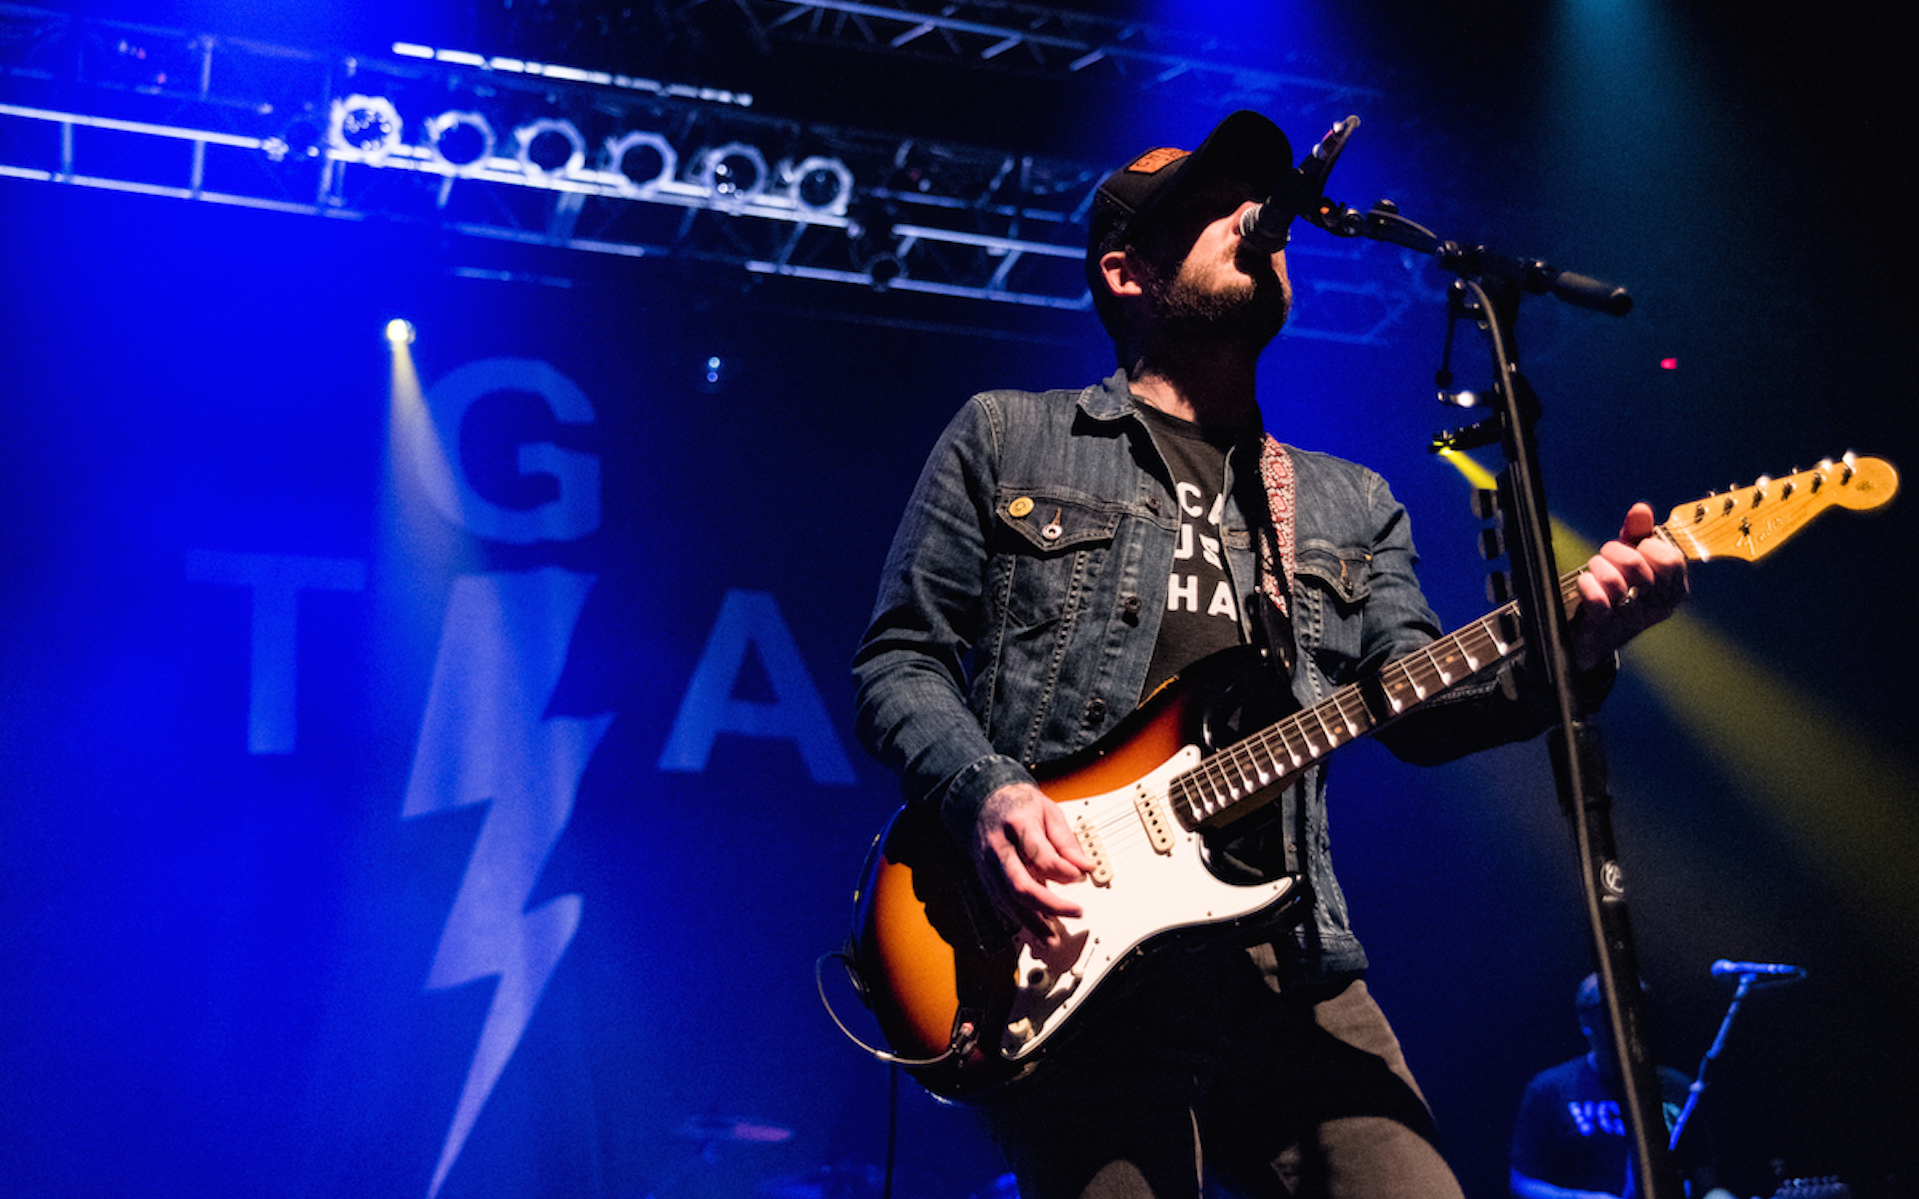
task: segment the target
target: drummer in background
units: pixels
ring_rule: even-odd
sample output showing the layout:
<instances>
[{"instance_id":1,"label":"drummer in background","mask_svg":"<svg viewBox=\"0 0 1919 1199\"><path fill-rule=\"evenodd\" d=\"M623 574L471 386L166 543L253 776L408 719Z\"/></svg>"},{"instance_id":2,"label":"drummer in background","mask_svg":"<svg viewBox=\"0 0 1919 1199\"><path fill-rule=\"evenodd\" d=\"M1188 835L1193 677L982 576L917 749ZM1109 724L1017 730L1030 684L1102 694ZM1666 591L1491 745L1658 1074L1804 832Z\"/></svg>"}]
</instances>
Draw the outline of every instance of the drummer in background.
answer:
<instances>
[{"instance_id":1,"label":"drummer in background","mask_svg":"<svg viewBox=\"0 0 1919 1199\"><path fill-rule=\"evenodd\" d=\"M1510 1190L1515 1199L1619 1199L1627 1194L1628 1136L1618 1097L1621 1091L1617 1062L1596 974L1588 974L1576 992L1576 1013L1589 1048L1585 1054L1538 1073L1527 1086L1515 1124L1510 1157ZM1670 1067L1657 1068L1665 1128L1669 1131L1683 1107L1690 1084L1687 1077ZM1689 1193L1697 1195L1710 1184L1710 1166L1696 1165L1688 1169ZM1705 1199L1734 1199L1729 1192L1713 1186Z\"/></svg>"}]
</instances>

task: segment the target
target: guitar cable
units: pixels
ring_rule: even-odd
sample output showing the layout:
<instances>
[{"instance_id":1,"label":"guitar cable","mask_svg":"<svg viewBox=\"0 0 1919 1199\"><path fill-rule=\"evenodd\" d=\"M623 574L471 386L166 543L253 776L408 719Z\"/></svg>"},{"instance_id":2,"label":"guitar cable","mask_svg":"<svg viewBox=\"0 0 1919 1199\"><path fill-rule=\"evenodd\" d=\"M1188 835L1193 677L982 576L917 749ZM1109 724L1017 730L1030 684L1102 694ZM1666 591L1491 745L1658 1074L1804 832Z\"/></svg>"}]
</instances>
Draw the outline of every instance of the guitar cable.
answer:
<instances>
[{"instance_id":1,"label":"guitar cable","mask_svg":"<svg viewBox=\"0 0 1919 1199\"><path fill-rule=\"evenodd\" d=\"M816 990L829 1017L846 1037L858 1047L888 1065L888 1086L885 1149L880 1199L893 1199L898 1143L900 1077L903 1066L935 1065L954 1056L956 1046L950 1044L946 1052L935 1058L917 1061L877 1049L861 1040L838 1015L826 993L824 982L824 964L830 960L838 960L857 992L864 995L865 989L849 950L844 949L820 955L815 964Z\"/></svg>"},{"instance_id":2,"label":"guitar cable","mask_svg":"<svg viewBox=\"0 0 1919 1199\"><path fill-rule=\"evenodd\" d=\"M847 1039L860 1049L879 1061L895 1067L919 1068L939 1065L956 1057L962 1046L970 1043L976 1034L972 1022L961 1022L945 1051L934 1057L921 1059L907 1058L869 1044L858 1035L840 1018L827 995L824 984L824 964L829 961L838 961L846 972L855 990L863 995L865 988L849 951L842 949L820 955L815 964L816 990L829 1017Z\"/></svg>"}]
</instances>

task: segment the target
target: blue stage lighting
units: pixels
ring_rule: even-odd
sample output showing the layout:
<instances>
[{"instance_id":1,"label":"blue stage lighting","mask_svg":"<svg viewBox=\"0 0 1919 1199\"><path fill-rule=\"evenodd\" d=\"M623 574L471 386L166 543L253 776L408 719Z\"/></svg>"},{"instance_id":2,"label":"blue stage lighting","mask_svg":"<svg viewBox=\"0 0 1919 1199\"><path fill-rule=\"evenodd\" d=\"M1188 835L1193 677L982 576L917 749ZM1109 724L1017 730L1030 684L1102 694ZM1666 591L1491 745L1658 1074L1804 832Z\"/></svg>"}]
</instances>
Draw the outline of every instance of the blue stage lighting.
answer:
<instances>
[{"instance_id":1,"label":"blue stage lighting","mask_svg":"<svg viewBox=\"0 0 1919 1199\"><path fill-rule=\"evenodd\" d=\"M338 150L358 155L368 162L380 162L400 145L403 122L392 101L386 97L355 94L333 102L328 133L329 141Z\"/></svg>"}]
</instances>

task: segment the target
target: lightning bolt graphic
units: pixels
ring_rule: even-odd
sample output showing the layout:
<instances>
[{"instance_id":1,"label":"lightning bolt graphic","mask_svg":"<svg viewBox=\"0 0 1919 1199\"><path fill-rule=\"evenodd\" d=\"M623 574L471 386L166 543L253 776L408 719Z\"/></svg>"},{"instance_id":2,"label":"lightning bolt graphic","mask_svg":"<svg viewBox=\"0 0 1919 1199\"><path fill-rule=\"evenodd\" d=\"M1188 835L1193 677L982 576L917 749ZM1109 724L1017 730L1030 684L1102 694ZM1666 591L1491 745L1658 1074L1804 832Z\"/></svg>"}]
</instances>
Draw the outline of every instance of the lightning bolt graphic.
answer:
<instances>
[{"instance_id":1,"label":"lightning bolt graphic","mask_svg":"<svg viewBox=\"0 0 1919 1199\"><path fill-rule=\"evenodd\" d=\"M564 667L568 644L594 577L551 568L529 572L461 576L452 588L402 815L406 818L491 802L429 972L425 989L449 988L496 975L499 979L427 1196L436 1196L533 1014L541 994L579 925L583 904L580 895L558 895L532 910L525 909L547 858L570 818L580 777L613 716L542 718Z\"/></svg>"}]
</instances>

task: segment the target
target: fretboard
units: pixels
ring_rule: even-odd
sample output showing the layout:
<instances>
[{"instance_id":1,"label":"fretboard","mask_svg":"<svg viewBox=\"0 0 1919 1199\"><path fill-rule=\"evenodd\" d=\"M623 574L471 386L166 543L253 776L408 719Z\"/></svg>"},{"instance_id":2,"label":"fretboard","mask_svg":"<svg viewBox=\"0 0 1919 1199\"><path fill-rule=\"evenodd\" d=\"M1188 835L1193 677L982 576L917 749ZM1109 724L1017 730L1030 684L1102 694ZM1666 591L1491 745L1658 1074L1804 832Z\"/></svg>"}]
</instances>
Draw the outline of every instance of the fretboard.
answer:
<instances>
[{"instance_id":1,"label":"fretboard","mask_svg":"<svg viewBox=\"0 0 1919 1199\"><path fill-rule=\"evenodd\" d=\"M1276 797L1280 788L1338 747L1366 735L1516 656L1521 649L1518 602L1512 602L1468 625L1387 663L1374 677L1338 688L1331 695L1212 755L1169 781L1169 800L1188 827L1223 824L1244 815ZM1577 600L1577 571L1560 578L1561 599L1570 610Z\"/></svg>"}]
</instances>

